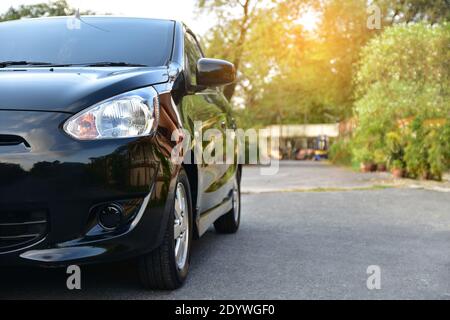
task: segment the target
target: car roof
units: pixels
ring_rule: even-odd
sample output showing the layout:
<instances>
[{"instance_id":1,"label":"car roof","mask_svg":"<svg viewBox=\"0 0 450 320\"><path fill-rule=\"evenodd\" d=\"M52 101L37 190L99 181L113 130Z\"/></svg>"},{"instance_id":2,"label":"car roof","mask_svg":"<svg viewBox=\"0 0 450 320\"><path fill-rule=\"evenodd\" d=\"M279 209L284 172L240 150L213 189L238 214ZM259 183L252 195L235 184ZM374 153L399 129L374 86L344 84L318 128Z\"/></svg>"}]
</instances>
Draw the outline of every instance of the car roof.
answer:
<instances>
[{"instance_id":1,"label":"car roof","mask_svg":"<svg viewBox=\"0 0 450 320\"><path fill-rule=\"evenodd\" d=\"M124 16L102 15L81 15L80 17L81 19L96 20L118 20L125 21L142 20L168 22L175 22L182 23L181 21L170 19L156 18L142 17ZM28 18L24 18L16 20L12 20L1 22L0 23L34 22L35 21L60 20L73 17L77 17L73 15L68 16L52 16L46 17Z\"/></svg>"}]
</instances>

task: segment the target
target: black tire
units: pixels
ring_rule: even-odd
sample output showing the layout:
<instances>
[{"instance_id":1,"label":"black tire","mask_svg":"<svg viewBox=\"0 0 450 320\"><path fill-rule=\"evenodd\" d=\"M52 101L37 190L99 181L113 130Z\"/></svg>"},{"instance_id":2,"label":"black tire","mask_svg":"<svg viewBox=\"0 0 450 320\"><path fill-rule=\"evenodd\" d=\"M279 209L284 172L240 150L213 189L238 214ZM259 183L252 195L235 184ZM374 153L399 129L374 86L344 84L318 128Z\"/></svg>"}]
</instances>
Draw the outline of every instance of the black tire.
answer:
<instances>
[{"instance_id":1,"label":"black tire","mask_svg":"<svg viewBox=\"0 0 450 320\"><path fill-rule=\"evenodd\" d=\"M141 283L146 289L167 290L174 290L182 286L187 276L190 263L190 255L193 231L192 224L193 220L192 215L192 204L191 195L188 178L185 171L181 170L179 174L174 193L174 200L179 182L184 186L186 192L189 224L188 225L188 236L187 255L184 267L180 269L177 264L175 256L175 243L174 234L175 212L175 199L174 201L172 213L169 218L164 236L163 242L160 247L139 259L138 267Z\"/></svg>"},{"instance_id":2,"label":"black tire","mask_svg":"<svg viewBox=\"0 0 450 320\"><path fill-rule=\"evenodd\" d=\"M237 190L237 198L234 194L232 198L233 200L233 208L227 213L218 219L214 224L215 229L218 233L227 234L232 234L237 232L239 228L240 224L241 216L241 196L240 179L239 174L236 174L234 184L233 193Z\"/></svg>"}]
</instances>

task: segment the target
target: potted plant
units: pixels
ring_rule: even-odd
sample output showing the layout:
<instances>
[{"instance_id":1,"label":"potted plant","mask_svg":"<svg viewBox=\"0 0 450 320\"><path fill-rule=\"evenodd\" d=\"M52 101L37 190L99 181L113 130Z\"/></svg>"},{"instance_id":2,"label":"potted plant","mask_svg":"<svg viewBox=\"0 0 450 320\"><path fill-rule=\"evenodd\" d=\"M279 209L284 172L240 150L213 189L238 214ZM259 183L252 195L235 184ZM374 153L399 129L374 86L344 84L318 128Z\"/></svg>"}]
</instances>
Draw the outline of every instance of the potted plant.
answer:
<instances>
[{"instance_id":1,"label":"potted plant","mask_svg":"<svg viewBox=\"0 0 450 320\"><path fill-rule=\"evenodd\" d=\"M404 167L405 167L402 161L400 160L394 160L392 163L391 168L391 172L395 178L401 178L404 176L405 172Z\"/></svg>"},{"instance_id":2,"label":"potted plant","mask_svg":"<svg viewBox=\"0 0 450 320\"><path fill-rule=\"evenodd\" d=\"M372 172L376 171L377 170L377 166L370 158L366 158L368 159L361 161L360 166L361 172L365 173Z\"/></svg>"},{"instance_id":3,"label":"potted plant","mask_svg":"<svg viewBox=\"0 0 450 320\"><path fill-rule=\"evenodd\" d=\"M355 154L355 158L360 164L360 168L361 172L365 173L370 172L376 170L376 166L373 160L373 156L372 155L367 149L363 148L364 149L360 149L356 150Z\"/></svg>"},{"instance_id":4,"label":"potted plant","mask_svg":"<svg viewBox=\"0 0 450 320\"><path fill-rule=\"evenodd\" d=\"M386 170L386 161L387 157L385 151L381 149L379 149L374 152L374 161L376 165L376 170L380 171L381 172L385 172ZM373 171L375 171L374 169Z\"/></svg>"}]
</instances>

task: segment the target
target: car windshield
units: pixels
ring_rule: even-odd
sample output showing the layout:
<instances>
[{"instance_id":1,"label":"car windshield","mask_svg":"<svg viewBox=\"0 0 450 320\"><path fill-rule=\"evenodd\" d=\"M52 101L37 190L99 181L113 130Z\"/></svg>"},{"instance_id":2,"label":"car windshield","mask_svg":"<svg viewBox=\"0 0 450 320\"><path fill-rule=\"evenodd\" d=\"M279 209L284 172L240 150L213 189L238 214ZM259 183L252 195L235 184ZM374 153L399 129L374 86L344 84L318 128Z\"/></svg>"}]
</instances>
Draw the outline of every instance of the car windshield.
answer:
<instances>
[{"instance_id":1,"label":"car windshield","mask_svg":"<svg viewBox=\"0 0 450 320\"><path fill-rule=\"evenodd\" d=\"M64 18L34 19L0 23L0 62L16 62L14 66L27 61L64 65L100 64L98 66L109 66L105 61L124 65L143 65L153 67L166 65L170 57L173 44L174 21L143 19L92 17L82 17L78 19L74 17Z\"/></svg>"}]
</instances>

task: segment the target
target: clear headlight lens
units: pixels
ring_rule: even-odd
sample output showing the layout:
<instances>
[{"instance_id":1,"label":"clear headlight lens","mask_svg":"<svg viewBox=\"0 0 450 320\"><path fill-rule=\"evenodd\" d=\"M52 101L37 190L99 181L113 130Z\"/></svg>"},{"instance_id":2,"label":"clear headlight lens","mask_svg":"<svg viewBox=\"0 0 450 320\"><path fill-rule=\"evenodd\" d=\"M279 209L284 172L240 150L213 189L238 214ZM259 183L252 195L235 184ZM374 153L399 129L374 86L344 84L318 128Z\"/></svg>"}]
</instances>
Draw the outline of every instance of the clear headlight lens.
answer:
<instances>
[{"instance_id":1,"label":"clear headlight lens","mask_svg":"<svg viewBox=\"0 0 450 320\"><path fill-rule=\"evenodd\" d=\"M138 137L149 135L157 126L159 111L159 102L157 92L151 87L147 87L122 94L99 103L83 111L69 119L64 125L64 131L76 139L81 140L89 140L112 139Z\"/></svg>"}]
</instances>

